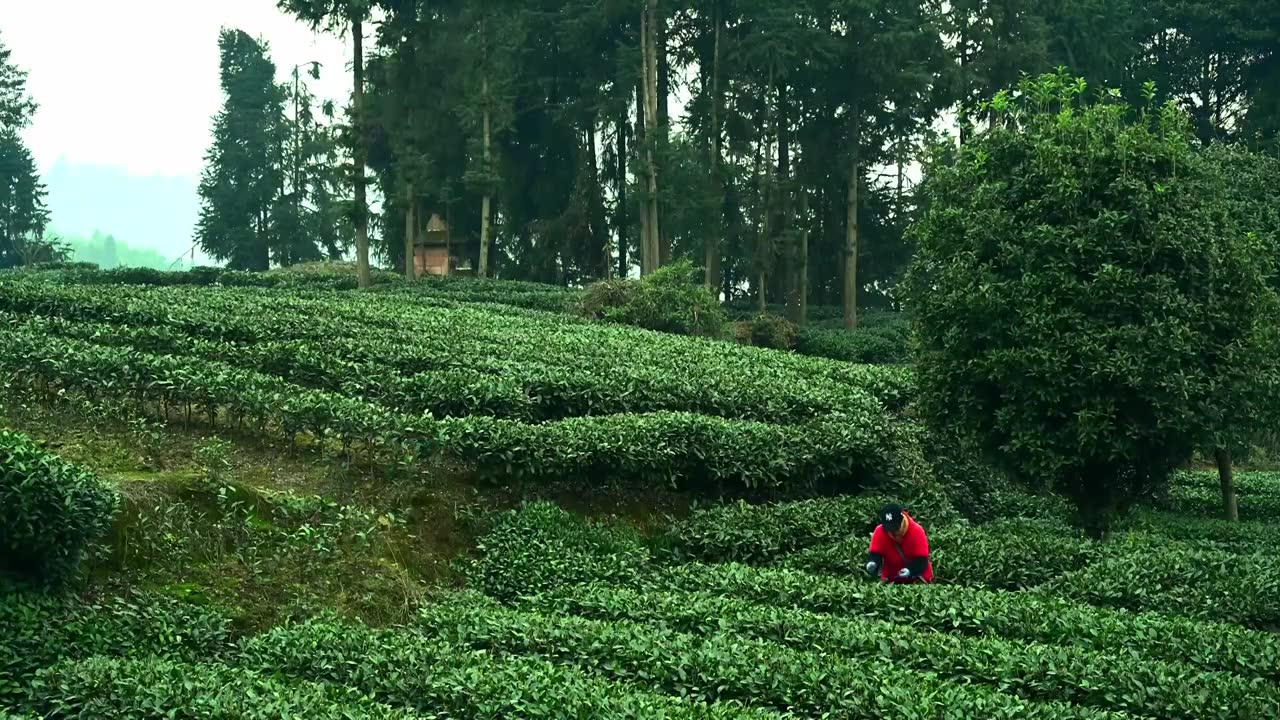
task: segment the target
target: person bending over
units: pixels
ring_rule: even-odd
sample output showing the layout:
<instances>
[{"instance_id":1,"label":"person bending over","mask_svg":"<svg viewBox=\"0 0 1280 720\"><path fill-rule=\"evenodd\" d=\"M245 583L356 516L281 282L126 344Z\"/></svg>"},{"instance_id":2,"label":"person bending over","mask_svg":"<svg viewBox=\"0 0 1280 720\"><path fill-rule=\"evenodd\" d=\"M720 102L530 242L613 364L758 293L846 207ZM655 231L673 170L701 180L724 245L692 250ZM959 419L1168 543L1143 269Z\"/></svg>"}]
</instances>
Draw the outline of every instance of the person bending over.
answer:
<instances>
[{"instance_id":1,"label":"person bending over","mask_svg":"<svg viewBox=\"0 0 1280 720\"><path fill-rule=\"evenodd\" d=\"M931 582L933 575L929 554L928 542L925 530L898 505L890 504L881 509L879 517L880 522L872 534L865 571L873 577L878 575L882 580L895 583Z\"/></svg>"}]
</instances>

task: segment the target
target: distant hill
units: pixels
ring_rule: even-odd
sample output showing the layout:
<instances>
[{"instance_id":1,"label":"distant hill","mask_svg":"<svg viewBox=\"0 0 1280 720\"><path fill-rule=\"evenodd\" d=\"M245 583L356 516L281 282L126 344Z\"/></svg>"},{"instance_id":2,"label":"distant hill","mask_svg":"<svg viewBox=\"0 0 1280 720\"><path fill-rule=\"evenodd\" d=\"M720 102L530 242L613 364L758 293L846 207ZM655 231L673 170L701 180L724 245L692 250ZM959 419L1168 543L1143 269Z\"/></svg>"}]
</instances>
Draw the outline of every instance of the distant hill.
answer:
<instances>
[{"instance_id":1,"label":"distant hill","mask_svg":"<svg viewBox=\"0 0 1280 720\"><path fill-rule=\"evenodd\" d=\"M185 270L190 265L181 259L175 260L149 248L139 249L126 242L117 239L112 235L96 231L90 236L62 232L60 228L54 227L51 234L58 236L67 245L71 252L70 261L93 263L104 269L123 267L138 267L162 270Z\"/></svg>"},{"instance_id":2,"label":"distant hill","mask_svg":"<svg viewBox=\"0 0 1280 720\"><path fill-rule=\"evenodd\" d=\"M63 235L90 237L99 229L106 229L120 238L126 238L133 251L152 250L171 260L189 252L199 207L196 178L131 175L120 168L79 164L58 160L45 178L49 193L48 200L53 226Z\"/></svg>"}]
</instances>

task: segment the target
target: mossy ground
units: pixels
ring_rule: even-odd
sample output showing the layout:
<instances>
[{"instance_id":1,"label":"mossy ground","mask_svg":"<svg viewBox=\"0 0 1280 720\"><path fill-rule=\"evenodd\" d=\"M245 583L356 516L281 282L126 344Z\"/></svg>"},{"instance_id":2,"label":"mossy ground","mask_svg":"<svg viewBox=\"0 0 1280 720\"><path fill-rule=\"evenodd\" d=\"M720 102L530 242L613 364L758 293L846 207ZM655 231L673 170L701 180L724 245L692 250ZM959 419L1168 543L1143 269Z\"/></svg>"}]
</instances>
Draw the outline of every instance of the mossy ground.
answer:
<instances>
[{"instance_id":1,"label":"mossy ground","mask_svg":"<svg viewBox=\"0 0 1280 720\"><path fill-rule=\"evenodd\" d=\"M112 534L89 560L85 592L109 593L135 587L157 590L191 602L211 604L233 616L244 631L258 630L292 619L329 611L379 625L407 620L434 589L462 584L455 561L467 554L493 514L530 499L550 499L585 515L612 517L643 526L665 516L684 514L689 499L666 491L612 487L606 481L594 486L516 486L479 478L461 468L436 465L375 465L223 428L166 423L74 402L48 404L10 392L0 402L0 425L29 434L66 459L93 470L118 488L123 501Z\"/></svg>"}]
</instances>

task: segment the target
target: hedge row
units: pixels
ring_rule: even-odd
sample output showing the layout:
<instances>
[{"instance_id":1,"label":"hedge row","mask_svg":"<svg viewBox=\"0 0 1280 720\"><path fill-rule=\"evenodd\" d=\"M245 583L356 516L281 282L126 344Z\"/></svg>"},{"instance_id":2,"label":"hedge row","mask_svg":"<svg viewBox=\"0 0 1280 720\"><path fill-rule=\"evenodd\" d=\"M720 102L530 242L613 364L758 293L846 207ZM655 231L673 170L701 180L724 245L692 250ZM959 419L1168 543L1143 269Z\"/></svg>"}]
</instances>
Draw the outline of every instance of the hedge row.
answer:
<instances>
[{"instance_id":1,"label":"hedge row","mask_svg":"<svg viewBox=\"0 0 1280 720\"><path fill-rule=\"evenodd\" d=\"M477 544L477 556L466 569L469 585L494 598L510 599L521 595L548 591L564 586L600 581L610 583L636 583L649 568L650 554L639 534L614 524L593 522L568 512L554 503L535 502L502 514L491 529Z\"/></svg>"},{"instance_id":2,"label":"hedge row","mask_svg":"<svg viewBox=\"0 0 1280 720\"><path fill-rule=\"evenodd\" d=\"M474 649L513 655L535 655L628 683L643 683L670 695L710 701L736 701L787 713L855 718L941 717L946 718L1102 718L1122 716L1055 702L1029 702L989 688L953 683L885 663L856 662L825 653L797 651L775 643L724 634L703 637L625 621L605 622L516 611L465 596L422 609L417 624L421 631Z\"/></svg>"},{"instance_id":3,"label":"hedge row","mask_svg":"<svg viewBox=\"0 0 1280 720\"><path fill-rule=\"evenodd\" d=\"M958 523L928 529L935 582L1012 590L1035 587L1097 561L1107 552L1106 546L1065 530L1059 526L1031 521L1002 521L985 525ZM842 575L862 575L869 538L865 534L802 551L782 559L781 564L786 567L812 573Z\"/></svg>"},{"instance_id":4,"label":"hedge row","mask_svg":"<svg viewBox=\"0 0 1280 720\"><path fill-rule=\"evenodd\" d=\"M666 411L683 411L734 419L750 419L779 423L807 422L837 412L878 412L864 393L822 394L813 392L797 395L756 391L749 387L732 388L714 379L704 388L674 384L669 376L648 368L623 365L607 376L566 373L563 369L538 364L511 366L493 361L479 367L453 366L450 354L440 351L406 352L404 346L341 338L231 342L192 337L174 327L70 321L59 318L29 318L8 314L0 319L16 330L35 332L146 352L204 359L277 376L301 386L372 400L395 411L416 414L429 412L438 417L480 415L542 421L576 416Z\"/></svg>"},{"instance_id":5,"label":"hedge row","mask_svg":"<svg viewBox=\"0 0 1280 720\"><path fill-rule=\"evenodd\" d=\"M1188 548L1184 546L1162 547L1144 543L1130 552L1117 552L1113 547L1106 557L1079 570L1066 573L1041 587L1041 591L1103 607L1120 608L1137 612L1152 611L1238 624L1258 630L1280 631L1280 562L1269 547L1266 554L1250 555L1221 550Z\"/></svg>"},{"instance_id":6,"label":"hedge row","mask_svg":"<svg viewBox=\"0 0 1280 720\"><path fill-rule=\"evenodd\" d=\"M736 564L714 565L692 564L653 571L642 580L645 586L656 590L697 592L742 598L752 602L901 624L921 629L1076 647L1103 653L1128 653L1151 659L1186 663L1209 670L1225 670L1247 677L1258 676L1280 681L1280 635L1249 630L1238 626L1156 614L1140 614L1091 606L1039 593L1011 593L944 585L900 586L821 576L786 569L754 568Z\"/></svg>"},{"instance_id":7,"label":"hedge row","mask_svg":"<svg viewBox=\"0 0 1280 720\"><path fill-rule=\"evenodd\" d=\"M1181 541L1238 549L1266 551L1274 547L1275 540L1280 532L1280 526L1276 522L1248 521L1231 522L1220 519L1198 518L1148 511L1138 511L1126 521L1125 527L1153 533Z\"/></svg>"},{"instance_id":8,"label":"hedge row","mask_svg":"<svg viewBox=\"0 0 1280 720\"><path fill-rule=\"evenodd\" d=\"M865 544L877 524L877 513L890 498L876 495L824 498L760 505L739 502L695 510L689 517L674 523L667 529L663 544L675 560L695 559L714 562L735 561L750 563L769 563L805 548L832 543L852 536ZM911 513L926 523L955 521L954 513L941 498L906 504Z\"/></svg>"},{"instance_id":9,"label":"hedge row","mask_svg":"<svg viewBox=\"0 0 1280 720\"><path fill-rule=\"evenodd\" d=\"M1159 505L1160 509L1177 514L1210 518L1223 516L1222 494L1219 488L1203 485L1174 485L1170 490L1168 497L1163 499ZM1240 518L1246 520L1275 521L1280 515L1280 494L1258 487L1255 491L1240 490L1236 493Z\"/></svg>"},{"instance_id":10,"label":"hedge row","mask_svg":"<svg viewBox=\"0 0 1280 720\"><path fill-rule=\"evenodd\" d=\"M369 447L390 447L422 457L441 450L495 476L536 479L609 476L619 480L674 484L703 491L748 488L802 487L816 482L837 482L846 491L892 470L893 447L902 440L879 412L864 416L833 416L823 421L787 426L678 413L582 417L537 425L480 416L434 420L427 416L402 415L346 396L292 386L278 378L216 362L143 353L32 333L0 330L0 370L14 378L83 393L90 398L109 396L187 409L215 421L220 416L276 429L288 439L302 432Z\"/></svg>"},{"instance_id":11,"label":"hedge row","mask_svg":"<svg viewBox=\"0 0 1280 720\"><path fill-rule=\"evenodd\" d=\"M541 418L668 409L775 422L810 419L834 412L863 413L878 399L891 408L901 407L911 395L912 377L908 370L823 361L709 341L649 333L630 328L579 322L561 316L513 317L472 308L445 309L395 302L392 296L326 293L286 293L214 288L84 288L6 282L0 307L21 319L31 315L121 326L159 327L170 331L145 340L158 344L190 337L229 343L303 341L302 350L386 367L408 376L424 370L469 370L484 374L500 374L526 390ZM105 339L117 334L112 327L97 334ZM299 370L314 374L318 368L304 364Z\"/></svg>"},{"instance_id":12,"label":"hedge row","mask_svg":"<svg viewBox=\"0 0 1280 720\"><path fill-rule=\"evenodd\" d=\"M494 718L594 718L694 720L767 719L777 714L747 709L736 703L705 703L694 698L672 699L635 686L615 684L586 673L535 657L509 658L472 650L404 629L376 631L360 626L314 620L299 626L277 628L242 642L236 663L241 667L297 680L316 681L353 688L379 702L420 712L424 715L469 720L490 720Z\"/></svg>"},{"instance_id":13,"label":"hedge row","mask_svg":"<svg viewBox=\"0 0 1280 720\"><path fill-rule=\"evenodd\" d=\"M817 649L853 660L884 663L961 682L992 686L1030 700L1060 701L1172 720L1230 718L1264 720L1280 717L1280 687L1256 683L1230 674L1209 673L1190 665L1128 658L1086 651L1079 648L1017 643L991 638L975 638L921 631L886 622L828 616L801 610L754 605L740 600L704 594L648 592L599 585L554 592L519 603L522 609L572 615L602 622L637 622L705 636L721 633L774 642L801 651Z\"/></svg>"},{"instance_id":14,"label":"hedge row","mask_svg":"<svg viewBox=\"0 0 1280 720\"><path fill-rule=\"evenodd\" d=\"M227 618L213 611L181 603L158 594L140 593L112 597L94 603L73 597L26 591L0 584L0 690L0 705L11 705L24 695L36 671L63 661L99 656L151 655L206 660L218 657L229 648L230 625Z\"/></svg>"},{"instance_id":15,"label":"hedge row","mask_svg":"<svg viewBox=\"0 0 1280 720\"><path fill-rule=\"evenodd\" d=\"M306 718L310 720L407 720L430 717L392 708L370 700L357 690L316 683L287 683L273 677L273 673L257 673L211 664L189 665L156 658L131 659L96 658L61 664L37 674L27 705L45 719L108 718L115 720L171 720L175 718L235 718L239 720L279 720L283 718Z\"/></svg>"},{"instance_id":16,"label":"hedge row","mask_svg":"<svg viewBox=\"0 0 1280 720\"><path fill-rule=\"evenodd\" d=\"M41 582L56 583L73 574L90 545L101 539L110 527L118 504L116 492L90 472L47 451L28 436L0 429L0 567Z\"/></svg>"}]
</instances>

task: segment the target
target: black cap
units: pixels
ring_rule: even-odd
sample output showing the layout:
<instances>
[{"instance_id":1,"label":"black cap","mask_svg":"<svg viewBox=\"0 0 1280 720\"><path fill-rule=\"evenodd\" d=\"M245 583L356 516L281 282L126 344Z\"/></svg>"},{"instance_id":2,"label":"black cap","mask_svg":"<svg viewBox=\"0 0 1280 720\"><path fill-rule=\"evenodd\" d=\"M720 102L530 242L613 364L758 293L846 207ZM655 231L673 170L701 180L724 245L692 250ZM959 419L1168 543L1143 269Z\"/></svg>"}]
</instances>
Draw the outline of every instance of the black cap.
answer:
<instances>
[{"instance_id":1,"label":"black cap","mask_svg":"<svg viewBox=\"0 0 1280 720\"><path fill-rule=\"evenodd\" d=\"M902 527L904 510L899 504L887 504L880 510L879 519L880 523L885 531L890 532L896 532Z\"/></svg>"}]
</instances>

